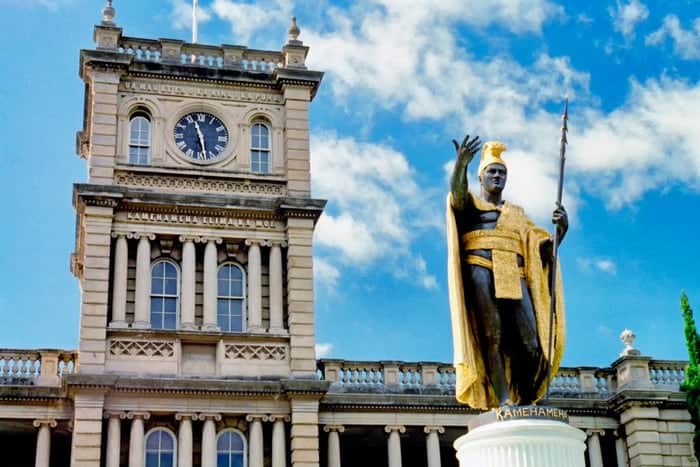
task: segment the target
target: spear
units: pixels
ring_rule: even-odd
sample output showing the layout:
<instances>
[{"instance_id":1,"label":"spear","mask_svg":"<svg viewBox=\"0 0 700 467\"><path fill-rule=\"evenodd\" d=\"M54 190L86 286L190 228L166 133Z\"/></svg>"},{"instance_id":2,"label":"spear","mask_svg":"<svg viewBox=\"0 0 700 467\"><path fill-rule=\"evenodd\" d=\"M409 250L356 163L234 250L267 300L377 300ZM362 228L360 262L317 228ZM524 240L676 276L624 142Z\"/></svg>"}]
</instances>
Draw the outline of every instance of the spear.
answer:
<instances>
[{"instance_id":1,"label":"spear","mask_svg":"<svg viewBox=\"0 0 700 467\"><path fill-rule=\"evenodd\" d=\"M546 393L546 399L549 399L552 374L552 370L554 347L554 328L556 316L556 284L559 240L558 229L556 226L553 235L552 263L550 277L550 290L551 298L550 307L549 338L548 340L549 346ZM561 208L562 200L566 152L568 125L568 95L565 99L565 108L562 117L562 122L560 144L560 161L557 196L556 206Z\"/></svg>"}]
</instances>

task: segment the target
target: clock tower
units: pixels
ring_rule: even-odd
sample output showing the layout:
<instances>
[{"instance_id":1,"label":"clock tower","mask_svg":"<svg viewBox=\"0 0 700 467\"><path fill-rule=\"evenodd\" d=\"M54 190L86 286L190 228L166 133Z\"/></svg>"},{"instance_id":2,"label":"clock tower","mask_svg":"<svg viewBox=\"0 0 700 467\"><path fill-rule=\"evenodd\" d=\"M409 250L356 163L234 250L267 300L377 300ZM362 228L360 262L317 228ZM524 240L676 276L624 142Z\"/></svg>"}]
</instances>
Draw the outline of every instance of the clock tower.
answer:
<instances>
[{"instance_id":1,"label":"clock tower","mask_svg":"<svg viewBox=\"0 0 700 467\"><path fill-rule=\"evenodd\" d=\"M308 49L299 38L300 30L293 18L286 44L278 51L256 50L234 45L202 45L169 39L143 39L126 36L114 21L114 10L108 1L102 23L94 29L95 49L80 51L80 75L85 83L84 124L77 136L77 152L87 163L87 183L74 184L77 234L71 267L81 286L80 357L78 372L67 381L75 403L71 465L119 465L129 458L129 465L142 466L143 445L156 428L178 440L177 457L186 465L199 450L202 465L216 465L217 441L229 429L246 445L250 467L263 467L263 433L272 435L272 465L318 465L318 401L328 385L316 378L312 260L312 232L326 202L311 197L309 158L309 107L323 76L305 66Z\"/></svg>"}]
</instances>

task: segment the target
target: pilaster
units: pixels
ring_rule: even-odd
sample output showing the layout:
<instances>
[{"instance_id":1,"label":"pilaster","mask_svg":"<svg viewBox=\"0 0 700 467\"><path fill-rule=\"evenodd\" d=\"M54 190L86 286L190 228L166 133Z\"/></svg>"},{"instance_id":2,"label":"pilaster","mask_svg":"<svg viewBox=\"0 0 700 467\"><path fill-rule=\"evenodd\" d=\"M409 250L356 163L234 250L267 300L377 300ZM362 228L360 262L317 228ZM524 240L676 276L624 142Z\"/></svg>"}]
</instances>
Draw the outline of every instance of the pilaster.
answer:
<instances>
[{"instance_id":1,"label":"pilaster","mask_svg":"<svg viewBox=\"0 0 700 467\"><path fill-rule=\"evenodd\" d=\"M287 258L287 291L288 311L291 357L291 371L294 376L314 378L316 370L313 289L312 244L314 224L314 220L306 218L294 218L290 217L287 221L287 237L288 241Z\"/></svg>"},{"instance_id":2,"label":"pilaster","mask_svg":"<svg viewBox=\"0 0 700 467\"><path fill-rule=\"evenodd\" d=\"M74 394L73 401L74 407L73 428L71 452L71 467L90 467L101 465L101 450L104 400L104 393L100 391L79 391Z\"/></svg>"},{"instance_id":3,"label":"pilaster","mask_svg":"<svg viewBox=\"0 0 700 467\"><path fill-rule=\"evenodd\" d=\"M299 399L291 399L292 416L291 439L291 457L292 467L319 467L320 463L319 458L318 419L319 400Z\"/></svg>"},{"instance_id":4,"label":"pilaster","mask_svg":"<svg viewBox=\"0 0 700 467\"><path fill-rule=\"evenodd\" d=\"M286 85L284 89L286 128L284 135L284 144L286 152L286 171L288 179L288 191L290 196L303 197L310 197L310 161L309 138L309 105L311 98L311 89L299 86Z\"/></svg>"},{"instance_id":5,"label":"pilaster","mask_svg":"<svg viewBox=\"0 0 700 467\"><path fill-rule=\"evenodd\" d=\"M89 95L88 99L91 118L88 129L89 133L87 158L88 166L88 183L113 185L116 150L117 128L117 115L118 85L120 81L119 72L91 69L88 77Z\"/></svg>"}]
</instances>

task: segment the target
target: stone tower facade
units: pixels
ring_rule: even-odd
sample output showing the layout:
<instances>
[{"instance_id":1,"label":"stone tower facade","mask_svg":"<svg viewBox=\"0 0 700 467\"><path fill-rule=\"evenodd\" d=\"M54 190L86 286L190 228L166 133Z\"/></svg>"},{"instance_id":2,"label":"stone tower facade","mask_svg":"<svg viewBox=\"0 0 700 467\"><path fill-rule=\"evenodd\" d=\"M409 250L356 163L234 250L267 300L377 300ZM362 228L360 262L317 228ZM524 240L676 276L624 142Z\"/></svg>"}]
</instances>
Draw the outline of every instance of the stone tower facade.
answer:
<instances>
[{"instance_id":1,"label":"stone tower facade","mask_svg":"<svg viewBox=\"0 0 700 467\"><path fill-rule=\"evenodd\" d=\"M109 466L119 466L119 458L129 452L129 465L142 465L138 459L149 427L162 425L181 438L178 457L191 460L195 443L203 465L215 465L217 433L230 428L247 434L251 466L263 467L262 422L273 421L273 464L284 466L288 430L291 435L291 462L295 465L318 465L318 400L326 388L316 375L312 266L312 234L326 201L311 198L309 156L309 108L323 75L304 66L308 48L300 41L295 19L282 51L253 50L238 46L205 46L174 40L150 40L125 37L109 12L94 31L95 49L80 51L80 75L85 83L84 127L77 135L77 152L87 162L87 183L74 185L77 234L71 267L81 286L79 365L71 383L75 404L71 465L98 465L104 452ZM129 450L120 439L122 420L130 420ZM192 421L202 421L203 432L193 444ZM109 417L106 449L101 448L103 417Z\"/></svg>"}]
</instances>

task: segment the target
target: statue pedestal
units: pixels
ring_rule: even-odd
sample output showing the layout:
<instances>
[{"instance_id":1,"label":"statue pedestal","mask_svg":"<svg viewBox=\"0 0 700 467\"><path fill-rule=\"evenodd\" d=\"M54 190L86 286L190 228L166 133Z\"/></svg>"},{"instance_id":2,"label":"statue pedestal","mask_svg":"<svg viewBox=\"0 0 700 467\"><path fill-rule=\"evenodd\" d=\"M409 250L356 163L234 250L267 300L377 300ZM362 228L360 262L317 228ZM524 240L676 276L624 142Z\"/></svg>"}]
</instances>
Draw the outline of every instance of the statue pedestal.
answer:
<instances>
[{"instance_id":1,"label":"statue pedestal","mask_svg":"<svg viewBox=\"0 0 700 467\"><path fill-rule=\"evenodd\" d=\"M584 453L585 449L585 433L562 421L539 418L521 418L517 419L486 422L470 429L469 433L458 438L454 443L460 467L585 467ZM489 416L494 419L494 411L480 417Z\"/></svg>"}]
</instances>

